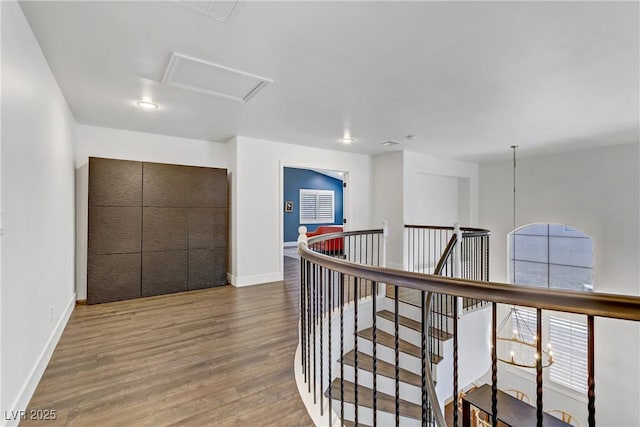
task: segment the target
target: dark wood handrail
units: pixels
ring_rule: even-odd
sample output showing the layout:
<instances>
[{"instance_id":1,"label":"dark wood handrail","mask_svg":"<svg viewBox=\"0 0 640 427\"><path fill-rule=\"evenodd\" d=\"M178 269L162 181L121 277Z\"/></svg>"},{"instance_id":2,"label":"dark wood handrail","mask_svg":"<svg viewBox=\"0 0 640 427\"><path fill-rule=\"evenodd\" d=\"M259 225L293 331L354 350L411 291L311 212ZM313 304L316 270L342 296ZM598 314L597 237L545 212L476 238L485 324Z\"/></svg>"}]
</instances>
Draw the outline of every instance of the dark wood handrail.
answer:
<instances>
[{"instance_id":1,"label":"dark wood handrail","mask_svg":"<svg viewBox=\"0 0 640 427\"><path fill-rule=\"evenodd\" d=\"M303 258L316 264L345 274L380 283L388 283L413 289L515 305L594 316L625 320L640 321L640 297L592 292L588 293L573 291L540 288L529 286L492 282L485 282L444 277L380 267L374 267L353 263L314 252L304 245L299 245L299 252ZM343 237L343 233L333 233L332 238Z\"/></svg>"},{"instance_id":2,"label":"dark wood handrail","mask_svg":"<svg viewBox=\"0 0 640 427\"><path fill-rule=\"evenodd\" d=\"M430 230L454 230L454 226L442 226L426 225L422 225L405 224L403 228L429 229ZM460 230L464 232L477 232L482 233L486 235L490 235L490 230L480 228L468 227L460 227Z\"/></svg>"},{"instance_id":3,"label":"dark wood handrail","mask_svg":"<svg viewBox=\"0 0 640 427\"><path fill-rule=\"evenodd\" d=\"M453 234L450 239L441 256L438 262L434 271L434 275L441 275L445 264L452 252L457 240L457 235Z\"/></svg>"}]
</instances>

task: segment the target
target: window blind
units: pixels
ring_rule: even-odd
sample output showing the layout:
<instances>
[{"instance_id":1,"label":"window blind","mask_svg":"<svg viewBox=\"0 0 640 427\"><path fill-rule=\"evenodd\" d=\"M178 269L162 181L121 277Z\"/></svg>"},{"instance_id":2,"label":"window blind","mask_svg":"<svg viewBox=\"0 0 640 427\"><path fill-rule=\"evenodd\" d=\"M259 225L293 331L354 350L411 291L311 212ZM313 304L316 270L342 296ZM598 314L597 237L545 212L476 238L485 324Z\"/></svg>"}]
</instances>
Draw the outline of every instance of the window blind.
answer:
<instances>
[{"instance_id":1,"label":"window blind","mask_svg":"<svg viewBox=\"0 0 640 427\"><path fill-rule=\"evenodd\" d=\"M549 320L550 332L549 341L552 347L554 361L549 370L549 378L553 381L577 391L586 393L587 387L587 327L585 323L575 321L561 317L550 315Z\"/></svg>"},{"instance_id":2,"label":"window blind","mask_svg":"<svg viewBox=\"0 0 640 427\"><path fill-rule=\"evenodd\" d=\"M332 190L322 190L300 189L300 224L310 224L333 223L335 218L334 213L334 196L335 192Z\"/></svg>"}]
</instances>

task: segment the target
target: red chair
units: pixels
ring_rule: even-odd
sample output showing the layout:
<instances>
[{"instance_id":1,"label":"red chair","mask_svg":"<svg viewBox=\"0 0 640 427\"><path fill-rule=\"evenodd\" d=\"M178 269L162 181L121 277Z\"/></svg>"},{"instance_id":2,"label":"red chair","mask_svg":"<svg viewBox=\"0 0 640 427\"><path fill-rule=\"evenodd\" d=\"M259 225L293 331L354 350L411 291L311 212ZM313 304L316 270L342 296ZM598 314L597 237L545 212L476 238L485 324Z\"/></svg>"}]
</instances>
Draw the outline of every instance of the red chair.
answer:
<instances>
[{"instance_id":1,"label":"red chair","mask_svg":"<svg viewBox=\"0 0 640 427\"><path fill-rule=\"evenodd\" d=\"M336 238L327 240L317 243L317 245L314 249L318 251L326 254L335 255L344 255L344 238ZM311 237L326 234L341 232L343 231L343 226L320 226L314 231L310 231L306 233L307 237Z\"/></svg>"}]
</instances>

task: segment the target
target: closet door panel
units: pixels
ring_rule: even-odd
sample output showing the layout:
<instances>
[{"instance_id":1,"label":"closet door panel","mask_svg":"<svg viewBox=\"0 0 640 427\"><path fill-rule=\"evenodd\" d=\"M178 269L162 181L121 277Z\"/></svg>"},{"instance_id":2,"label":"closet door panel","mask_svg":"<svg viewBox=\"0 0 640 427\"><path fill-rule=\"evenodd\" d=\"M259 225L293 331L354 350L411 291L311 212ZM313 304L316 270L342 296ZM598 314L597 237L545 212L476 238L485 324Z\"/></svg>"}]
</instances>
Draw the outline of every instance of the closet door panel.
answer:
<instances>
[{"instance_id":1,"label":"closet door panel","mask_svg":"<svg viewBox=\"0 0 640 427\"><path fill-rule=\"evenodd\" d=\"M188 223L187 208L165 208L143 207L143 251L158 251L181 250L187 249L187 235Z\"/></svg>"},{"instance_id":2,"label":"closet door panel","mask_svg":"<svg viewBox=\"0 0 640 427\"><path fill-rule=\"evenodd\" d=\"M107 254L140 252L141 248L142 224L142 209L139 207L90 207L88 219L89 223L88 236L88 252L96 254Z\"/></svg>"},{"instance_id":3,"label":"closet door panel","mask_svg":"<svg viewBox=\"0 0 640 427\"><path fill-rule=\"evenodd\" d=\"M89 176L88 199L89 206L140 206L142 199L142 162L96 158L89 158Z\"/></svg>"},{"instance_id":4,"label":"closet door panel","mask_svg":"<svg viewBox=\"0 0 640 427\"><path fill-rule=\"evenodd\" d=\"M189 204L189 167L176 165L153 163L144 163L143 170L143 206L170 207L187 207Z\"/></svg>"},{"instance_id":5,"label":"closet door panel","mask_svg":"<svg viewBox=\"0 0 640 427\"><path fill-rule=\"evenodd\" d=\"M189 248L204 248L221 247L226 246L228 225L227 220L227 210L223 208L189 208Z\"/></svg>"},{"instance_id":6,"label":"closet door panel","mask_svg":"<svg viewBox=\"0 0 640 427\"><path fill-rule=\"evenodd\" d=\"M226 248L213 248L211 249L191 249L189 252L189 282L188 286L189 290L206 288L228 284L226 275L227 269L227 253Z\"/></svg>"},{"instance_id":7,"label":"closet door panel","mask_svg":"<svg viewBox=\"0 0 640 427\"><path fill-rule=\"evenodd\" d=\"M140 284L141 276L141 253L133 253L131 254L118 254L102 255L90 254L88 257L88 266L87 277L89 285L87 291L87 302L90 304L101 303L138 298L141 296L141 288Z\"/></svg>"},{"instance_id":8,"label":"closet door panel","mask_svg":"<svg viewBox=\"0 0 640 427\"><path fill-rule=\"evenodd\" d=\"M180 251L142 252L142 296L150 296L187 291L187 250Z\"/></svg>"},{"instance_id":9,"label":"closet door panel","mask_svg":"<svg viewBox=\"0 0 640 427\"><path fill-rule=\"evenodd\" d=\"M219 169L196 167L189 167L189 185L190 207L226 207L228 202L228 181L226 169Z\"/></svg>"}]
</instances>

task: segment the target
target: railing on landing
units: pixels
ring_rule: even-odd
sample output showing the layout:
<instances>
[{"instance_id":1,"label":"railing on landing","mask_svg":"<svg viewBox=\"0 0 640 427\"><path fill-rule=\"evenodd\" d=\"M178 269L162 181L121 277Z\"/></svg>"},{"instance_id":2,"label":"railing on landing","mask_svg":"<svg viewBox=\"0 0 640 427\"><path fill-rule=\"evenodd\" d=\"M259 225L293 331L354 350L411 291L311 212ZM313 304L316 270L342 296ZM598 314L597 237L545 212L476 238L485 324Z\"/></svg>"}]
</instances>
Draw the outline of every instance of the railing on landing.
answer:
<instances>
[{"instance_id":1,"label":"railing on landing","mask_svg":"<svg viewBox=\"0 0 640 427\"><path fill-rule=\"evenodd\" d=\"M378 407L382 396L378 396L377 373L379 343L376 320L376 298L370 297L384 292L384 283L394 289L395 316L393 341L395 360L393 366L395 373L395 424L400 425L400 387L398 289L412 289L420 292L423 317L421 331L421 425L445 426L428 365L428 337L429 319L426 315L434 293L451 296L454 302L453 331L454 349L457 349L457 321L458 299L463 298L488 301L491 307L491 417L493 426L497 426L498 415L497 392L497 303L536 308L537 315L537 353L541 355L543 338L542 319L543 309L585 315L587 319L588 347L587 358L588 390L587 394L588 426L595 427L595 389L594 326L595 318L606 318L640 322L640 298L633 296L577 292L446 277L384 268L384 236L384 230L338 233L300 241L299 252L301 256L300 325L301 367L309 393L313 392L314 400L321 399L323 395L339 401L338 419L344 424L345 389L344 384L344 367L345 341L353 341L355 362L355 395L355 420L358 425L358 399L371 399L373 412L373 426L377 425ZM362 323L372 325L372 344L373 382L370 396L358 396L358 339L353 339ZM542 426L543 414L543 390L542 359L538 357L536 367L536 397L535 401L537 425ZM336 345L340 346L339 386L333 388L331 383L336 373L333 369L335 360L329 360ZM450 396L458 396L458 352L454 350L453 385ZM358 306L366 302L373 307L366 319L358 315ZM331 243L318 244L332 240L343 242L342 253L331 253ZM377 250L358 246L357 239L361 242L377 242ZM330 425L334 425L330 406L324 409ZM339 319L339 331L332 331L333 319ZM458 414L454 409L454 425L458 425ZM349 318L344 315L346 307L350 312ZM371 260L379 265L366 265ZM323 336L326 328L328 336Z\"/></svg>"},{"instance_id":2,"label":"railing on landing","mask_svg":"<svg viewBox=\"0 0 640 427\"><path fill-rule=\"evenodd\" d=\"M483 281L489 281L489 230L479 228L461 227L457 224L453 226L405 225L406 259L405 266L408 271L458 278ZM453 334L453 325L447 319L454 315L453 305L456 304L456 317L489 304L487 301L470 298L461 298L454 300L453 296L435 292L431 299L429 314L430 326L447 334ZM420 291L407 289L399 291L401 301L420 306L422 298ZM437 357L441 357L441 347L436 337L430 336L429 351Z\"/></svg>"}]
</instances>

